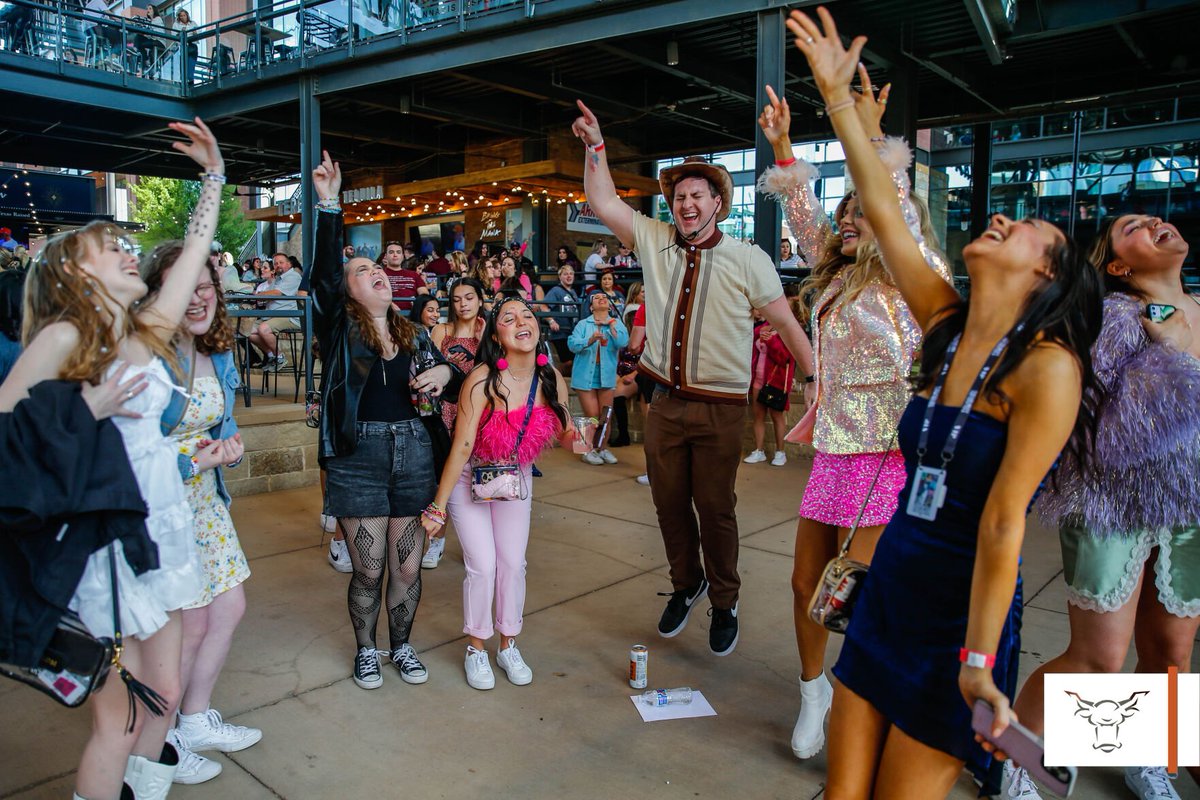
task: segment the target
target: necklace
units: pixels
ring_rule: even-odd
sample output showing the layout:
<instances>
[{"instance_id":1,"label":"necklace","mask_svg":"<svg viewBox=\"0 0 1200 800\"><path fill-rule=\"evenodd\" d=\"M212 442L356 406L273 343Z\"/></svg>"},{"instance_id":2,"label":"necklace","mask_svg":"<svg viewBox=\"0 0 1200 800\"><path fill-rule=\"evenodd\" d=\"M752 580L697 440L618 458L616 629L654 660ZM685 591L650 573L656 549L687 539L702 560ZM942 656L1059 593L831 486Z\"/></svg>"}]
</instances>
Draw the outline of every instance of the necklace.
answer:
<instances>
[{"instance_id":1,"label":"necklace","mask_svg":"<svg viewBox=\"0 0 1200 800\"><path fill-rule=\"evenodd\" d=\"M535 370L532 366L529 370L522 374L511 368L507 370L510 376L519 381L525 381L532 377Z\"/></svg>"}]
</instances>

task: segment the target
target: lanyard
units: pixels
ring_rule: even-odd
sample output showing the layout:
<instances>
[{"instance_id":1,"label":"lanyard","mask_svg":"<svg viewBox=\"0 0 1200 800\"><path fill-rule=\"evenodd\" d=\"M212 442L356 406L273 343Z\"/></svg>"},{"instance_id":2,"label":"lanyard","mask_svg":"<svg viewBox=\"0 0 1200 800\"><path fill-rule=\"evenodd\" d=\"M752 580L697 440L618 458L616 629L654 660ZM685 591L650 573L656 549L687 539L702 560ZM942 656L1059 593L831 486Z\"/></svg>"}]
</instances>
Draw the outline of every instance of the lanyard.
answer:
<instances>
[{"instance_id":1,"label":"lanyard","mask_svg":"<svg viewBox=\"0 0 1200 800\"><path fill-rule=\"evenodd\" d=\"M1023 321L1001 338L993 348L988 358L977 375L960 408L942 450L942 469L952 460L963 428L980 390L995 363L1008 344L1011 337L1019 333L1024 327ZM943 365L936 380L927 403L918 444L918 464L922 461L927 452L930 428L935 409L962 335L958 333L948 346Z\"/></svg>"}]
</instances>

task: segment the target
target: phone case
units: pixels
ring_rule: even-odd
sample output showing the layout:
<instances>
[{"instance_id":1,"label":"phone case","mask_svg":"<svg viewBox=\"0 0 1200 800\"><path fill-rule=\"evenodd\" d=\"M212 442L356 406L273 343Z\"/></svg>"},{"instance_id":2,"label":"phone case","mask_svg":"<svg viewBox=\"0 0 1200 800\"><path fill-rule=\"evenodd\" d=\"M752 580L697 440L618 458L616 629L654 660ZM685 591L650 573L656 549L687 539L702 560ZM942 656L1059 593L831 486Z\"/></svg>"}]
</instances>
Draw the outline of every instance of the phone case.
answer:
<instances>
[{"instance_id":1,"label":"phone case","mask_svg":"<svg viewBox=\"0 0 1200 800\"><path fill-rule=\"evenodd\" d=\"M1175 306L1164 304L1156 304L1152 303L1147 305L1145 312L1145 316L1155 323L1160 323L1164 322L1172 316L1177 310Z\"/></svg>"},{"instance_id":2,"label":"phone case","mask_svg":"<svg viewBox=\"0 0 1200 800\"><path fill-rule=\"evenodd\" d=\"M994 710L985 700L976 700L972 721L973 730L1005 753L1017 764L1027 770L1031 777L1056 796L1066 798L1073 790L1078 771L1073 767L1047 767L1044 763L1044 745L1041 738L1017 722L1011 722L999 738L993 738L991 734L994 721Z\"/></svg>"}]
</instances>

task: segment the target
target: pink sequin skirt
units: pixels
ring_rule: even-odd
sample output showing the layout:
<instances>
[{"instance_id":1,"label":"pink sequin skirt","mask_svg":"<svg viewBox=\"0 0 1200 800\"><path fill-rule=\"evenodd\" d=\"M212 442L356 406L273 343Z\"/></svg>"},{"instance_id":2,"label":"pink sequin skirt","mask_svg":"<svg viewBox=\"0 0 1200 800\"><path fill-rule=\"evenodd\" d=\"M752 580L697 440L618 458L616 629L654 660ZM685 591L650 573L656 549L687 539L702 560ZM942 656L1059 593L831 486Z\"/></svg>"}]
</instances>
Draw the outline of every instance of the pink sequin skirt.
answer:
<instances>
[{"instance_id":1,"label":"pink sequin skirt","mask_svg":"<svg viewBox=\"0 0 1200 800\"><path fill-rule=\"evenodd\" d=\"M865 500L868 500L859 526L868 527L887 524L897 509L897 497L906 480L905 464L900 449L885 453L837 455L816 452L810 476L799 511L799 516L819 522L845 528L853 525ZM878 470L879 476L873 491L870 490ZM883 466L880 471L880 461L885 458Z\"/></svg>"}]
</instances>

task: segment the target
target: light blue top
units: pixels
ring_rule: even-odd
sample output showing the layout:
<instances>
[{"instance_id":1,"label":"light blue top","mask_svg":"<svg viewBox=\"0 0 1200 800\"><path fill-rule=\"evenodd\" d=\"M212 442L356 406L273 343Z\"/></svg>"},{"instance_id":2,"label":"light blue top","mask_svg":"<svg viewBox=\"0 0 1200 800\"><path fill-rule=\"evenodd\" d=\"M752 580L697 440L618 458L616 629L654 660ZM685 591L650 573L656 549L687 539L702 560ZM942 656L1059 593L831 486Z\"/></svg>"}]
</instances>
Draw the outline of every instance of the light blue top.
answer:
<instances>
[{"instance_id":1,"label":"light blue top","mask_svg":"<svg viewBox=\"0 0 1200 800\"><path fill-rule=\"evenodd\" d=\"M237 390L240 386L240 377L231 351L211 354L215 374L223 389L224 406L221 421L209 430L210 438L214 440L230 438L239 431L233 415ZM160 419L161 430L164 436L169 436L182 420L191 399L178 392L171 392L171 398ZM227 505L232 501L225 486L221 467L217 467L215 471L218 494ZM182 480L191 478L191 459L178 454L177 463ZM189 366L186 360L180 357L180 370L184 375L172 374L177 383L186 388Z\"/></svg>"},{"instance_id":2,"label":"light blue top","mask_svg":"<svg viewBox=\"0 0 1200 800\"><path fill-rule=\"evenodd\" d=\"M623 323L618 318L611 335L606 324L603 332L607 338L607 344L601 345L599 341L588 343L598 326L593 316L590 315L577 323L568 340L568 347L576 356L572 363L572 388L576 390L607 389L615 388L617 380L616 369L620 350L628 343L629 335ZM600 355L599 384L596 383L596 363L598 350Z\"/></svg>"}]
</instances>

